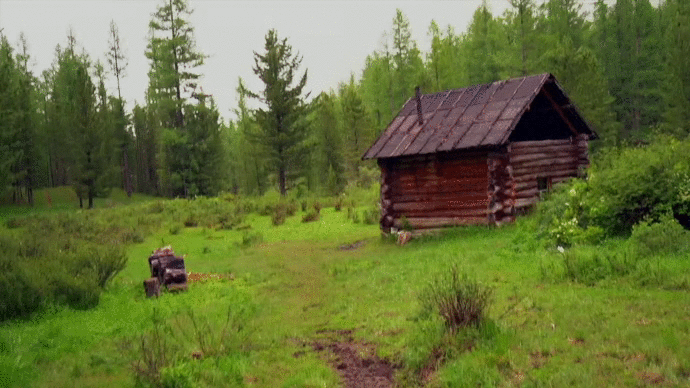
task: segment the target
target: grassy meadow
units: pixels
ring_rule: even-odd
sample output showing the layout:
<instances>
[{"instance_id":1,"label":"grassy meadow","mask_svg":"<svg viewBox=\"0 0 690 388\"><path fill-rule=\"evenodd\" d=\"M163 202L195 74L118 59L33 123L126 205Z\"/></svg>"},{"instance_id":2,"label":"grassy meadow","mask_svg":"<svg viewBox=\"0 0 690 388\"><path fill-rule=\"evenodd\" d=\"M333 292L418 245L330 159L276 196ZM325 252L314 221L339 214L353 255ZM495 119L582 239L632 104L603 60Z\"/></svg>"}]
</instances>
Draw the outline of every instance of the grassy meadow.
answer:
<instances>
[{"instance_id":1,"label":"grassy meadow","mask_svg":"<svg viewBox=\"0 0 690 388\"><path fill-rule=\"evenodd\" d=\"M583 244L561 249L535 238L533 217L522 218L517 224L499 228L469 227L452 229L441 235L422 237L402 246L381 235L377 224L363 223L376 191L352 193L339 212L333 206L338 200L319 199L319 219L303 223L304 216L313 211L316 199L294 202L283 224L275 226L269 206L274 199L243 200L231 196L193 201L140 198L128 199L116 191L110 200L102 200L93 211L73 211L76 201L52 199L52 206L42 203L34 211L0 208L2 233L31 234L35 217L57 217L56 226L80 222L121 238L127 265L105 284L96 305L78 309L63 303L49 303L33 313L0 322L0 387L332 387L343 386L334 355L313 345L349 341L359 345L362 359L375 356L395 367L395 384L400 387L591 387L690 386L690 255L689 250L637 253L643 245L630 239L607 240L595 245ZM431 280L455 266L493 291L488 314L479 326L450 330L419 298ZM167 245L185 256L188 272L220 275L190 284L187 293L163 293L159 299L145 299L142 281L149 276L147 258L154 249ZM113 225L131 226L137 236L118 232ZM74 228L91 242L108 241Z\"/></svg>"}]
</instances>

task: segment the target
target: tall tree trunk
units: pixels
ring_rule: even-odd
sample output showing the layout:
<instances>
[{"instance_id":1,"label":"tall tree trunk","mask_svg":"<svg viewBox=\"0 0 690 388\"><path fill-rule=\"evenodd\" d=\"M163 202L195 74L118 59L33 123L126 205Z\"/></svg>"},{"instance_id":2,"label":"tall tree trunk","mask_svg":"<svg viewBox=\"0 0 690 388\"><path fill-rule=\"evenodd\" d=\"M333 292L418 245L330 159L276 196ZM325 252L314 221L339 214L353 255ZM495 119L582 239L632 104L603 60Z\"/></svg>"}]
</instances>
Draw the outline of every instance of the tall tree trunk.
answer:
<instances>
[{"instance_id":1,"label":"tall tree trunk","mask_svg":"<svg viewBox=\"0 0 690 388\"><path fill-rule=\"evenodd\" d=\"M287 195L286 182L286 172L284 167L280 165L279 170L279 181L280 193L281 197L285 197Z\"/></svg>"}]
</instances>

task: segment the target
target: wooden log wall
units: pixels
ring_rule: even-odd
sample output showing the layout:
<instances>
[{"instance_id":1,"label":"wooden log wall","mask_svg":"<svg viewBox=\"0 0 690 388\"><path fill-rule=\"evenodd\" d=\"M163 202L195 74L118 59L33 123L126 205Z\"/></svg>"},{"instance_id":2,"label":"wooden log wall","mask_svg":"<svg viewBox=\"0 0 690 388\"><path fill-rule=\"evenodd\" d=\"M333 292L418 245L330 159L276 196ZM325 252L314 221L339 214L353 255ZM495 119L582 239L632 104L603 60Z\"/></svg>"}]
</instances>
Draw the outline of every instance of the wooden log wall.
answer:
<instances>
[{"instance_id":1,"label":"wooden log wall","mask_svg":"<svg viewBox=\"0 0 690 388\"><path fill-rule=\"evenodd\" d=\"M488 170L489 174L488 179L489 183L488 188L488 196L489 200L488 209L488 223L499 226L502 224L513 222L515 218L516 183L513 174L513 170L509 160L509 156L506 150L502 150L502 152L493 152L488 155Z\"/></svg>"},{"instance_id":2,"label":"wooden log wall","mask_svg":"<svg viewBox=\"0 0 690 388\"><path fill-rule=\"evenodd\" d=\"M520 209L532 206L540 199L540 193L537 182L539 178L546 178L551 185L562 182L571 178L581 176L589 163L588 154L588 143L586 134L568 139L515 142L510 145L508 153L513 176L515 183L515 208Z\"/></svg>"},{"instance_id":3,"label":"wooden log wall","mask_svg":"<svg viewBox=\"0 0 690 388\"><path fill-rule=\"evenodd\" d=\"M403 229L403 219L414 229L436 228L445 226L487 223L488 198L487 194L488 176L487 152L471 152L473 153L436 154L390 159L379 159L381 170L381 227L384 232L390 232L391 227Z\"/></svg>"}]
</instances>

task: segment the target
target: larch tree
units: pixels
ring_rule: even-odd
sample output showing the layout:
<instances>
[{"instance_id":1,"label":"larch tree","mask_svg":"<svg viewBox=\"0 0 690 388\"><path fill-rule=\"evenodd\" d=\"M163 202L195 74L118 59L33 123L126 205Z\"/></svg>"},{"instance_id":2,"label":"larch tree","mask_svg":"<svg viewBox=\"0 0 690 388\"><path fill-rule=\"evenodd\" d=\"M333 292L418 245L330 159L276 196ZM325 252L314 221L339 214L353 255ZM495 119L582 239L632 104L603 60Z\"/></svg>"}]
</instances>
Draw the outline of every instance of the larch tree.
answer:
<instances>
[{"instance_id":1,"label":"larch tree","mask_svg":"<svg viewBox=\"0 0 690 388\"><path fill-rule=\"evenodd\" d=\"M375 139L365 104L361 95L360 89L351 76L349 84L343 84L340 89L340 103L342 111L342 122L345 146L346 170L348 179L353 180L359 180L360 168L363 163L361 157Z\"/></svg>"},{"instance_id":2,"label":"larch tree","mask_svg":"<svg viewBox=\"0 0 690 388\"><path fill-rule=\"evenodd\" d=\"M182 128L184 123L183 105L197 87L197 81L201 75L193 70L202 65L206 56L197 50L193 34L195 30L187 20L192 12L188 5L186 0L165 0L164 4L158 7L149 24L151 34L147 48L146 55L150 61L149 82L149 90L150 96L158 105L164 127L169 128Z\"/></svg>"},{"instance_id":3,"label":"larch tree","mask_svg":"<svg viewBox=\"0 0 690 388\"><path fill-rule=\"evenodd\" d=\"M130 168L130 150L133 140L129 128L129 123L127 115L125 111L125 104L121 94L121 79L126 76L126 70L128 62L123 49L118 27L111 19L109 35L109 47L106 53L106 59L112 73L115 77L117 88L117 98L113 98L111 102L111 107L113 116L114 136L118 143L120 153L119 158L121 166L121 185L129 197L133 192L132 175Z\"/></svg>"},{"instance_id":4,"label":"larch tree","mask_svg":"<svg viewBox=\"0 0 690 388\"><path fill-rule=\"evenodd\" d=\"M14 172L14 167L19 161L21 157L18 145L18 141L19 133L17 124L21 118L21 110L17 103L16 99L21 87L12 47L4 35L0 34L0 152L3 156L0 161L0 196L9 192L16 179Z\"/></svg>"},{"instance_id":5,"label":"larch tree","mask_svg":"<svg viewBox=\"0 0 690 388\"><path fill-rule=\"evenodd\" d=\"M510 67L508 76L526 76L532 74L538 55L538 38L536 32L536 8L533 0L509 0L511 7L506 13L506 26L508 30L509 52L510 54L507 59L508 66Z\"/></svg>"},{"instance_id":6,"label":"larch tree","mask_svg":"<svg viewBox=\"0 0 690 388\"><path fill-rule=\"evenodd\" d=\"M89 208L93 208L93 199L107 189L110 182L109 172L111 167L110 155L112 150L109 146L109 136L103 124L99 121L98 100L97 89L92 80L89 73L90 67L89 61L85 54L79 55L75 53L76 41L71 33L68 42L68 48L59 56L57 71L53 80L52 96L56 108L57 124L61 133L66 135L67 158L69 166L69 179L80 201L80 206L83 206L83 200L87 199ZM100 92L103 98L104 91Z\"/></svg>"},{"instance_id":7,"label":"larch tree","mask_svg":"<svg viewBox=\"0 0 690 388\"><path fill-rule=\"evenodd\" d=\"M315 139L318 147L314 165L317 171L321 186L326 188L326 192L330 195L336 195L342 192L345 186L345 163L343 155L343 145L337 103L337 98L333 92L329 93L322 92L315 100L315 116L314 120L315 128Z\"/></svg>"},{"instance_id":8,"label":"larch tree","mask_svg":"<svg viewBox=\"0 0 690 388\"><path fill-rule=\"evenodd\" d=\"M666 0L662 6L662 24L664 28L663 34L665 43L664 63L666 72L664 94L665 110L664 114L665 124L667 131L682 137L690 136L690 43L690 3L685 0Z\"/></svg>"},{"instance_id":9,"label":"larch tree","mask_svg":"<svg viewBox=\"0 0 690 388\"><path fill-rule=\"evenodd\" d=\"M155 137L159 142L157 163L160 194L185 197L196 194L198 187L193 181L195 156L185 119L185 113L194 112L186 106L193 103L187 101L195 95L204 95L197 82L201 75L195 69L202 65L206 56L195 47L194 29L188 20L192 12L186 0L166 0L158 7L149 24L150 34L146 55L150 62L149 85L147 95L149 108L155 113L156 123L154 130L158 132Z\"/></svg>"},{"instance_id":10,"label":"larch tree","mask_svg":"<svg viewBox=\"0 0 690 388\"><path fill-rule=\"evenodd\" d=\"M238 105L234 112L238 118L231 133L231 145L233 171L237 172L236 177L238 191L250 195L263 195L268 187L268 174L264 146L253 141L262 130L257 124L253 113L247 105L247 90L243 79L239 78L236 90L238 97Z\"/></svg>"},{"instance_id":11,"label":"larch tree","mask_svg":"<svg viewBox=\"0 0 690 388\"><path fill-rule=\"evenodd\" d=\"M301 56L292 53L292 47L285 38L279 40L277 30L271 29L265 37L265 52L261 54L254 52L254 72L264 84L263 90L257 93L246 90L247 95L260 101L264 106L255 111L255 117L261 129L251 140L256 144L265 146L268 161L277 175L280 194L285 197L292 182L302 169L302 157L305 153L304 142L308 134L308 130L306 116L308 109L303 93L307 80L307 70L299 79L297 73L302 60Z\"/></svg>"},{"instance_id":12,"label":"larch tree","mask_svg":"<svg viewBox=\"0 0 690 388\"><path fill-rule=\"evenodd\" d=\"M501 43L506 41L501 37L499 25L484 2L475 12L463 44L463 55L466 59L466 66L469 85L493 82L501 78L500 73L501 68L497 58L502 48Z\"/></svg>"}]
</instances>

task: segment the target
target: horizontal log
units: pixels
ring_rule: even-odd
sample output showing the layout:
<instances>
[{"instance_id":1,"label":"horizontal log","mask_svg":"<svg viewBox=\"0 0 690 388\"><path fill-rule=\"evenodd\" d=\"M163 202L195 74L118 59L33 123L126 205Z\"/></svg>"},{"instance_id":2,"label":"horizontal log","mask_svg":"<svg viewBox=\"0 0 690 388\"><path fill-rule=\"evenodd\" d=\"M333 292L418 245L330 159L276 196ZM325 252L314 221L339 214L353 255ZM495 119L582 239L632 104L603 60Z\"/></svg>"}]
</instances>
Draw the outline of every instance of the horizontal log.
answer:
<instances>
[{"instance_id":1,"label":"horizontal log","mask_svg":"<svg viewBox=\"0 0 690 388\"><path fill-rule=\"evenodd\" d=\"M452 209L464 209L485 208L489 198L485 195L479 199L465 199L465 198L447 201L430 201L408 202L394 202L390 207L394 212L417 211L449 210Z\"/></svg>"},{"instance_id":2,"label":"horizontal log","mask_svg":"<svg viewBox=\"0 0 690 388\"><path fill-rule=\"evenodd\" d=\"M579 139L577 140L572 139L567 139L546 140L530 141L526 141L514 142L510 144L511 150L523 148L527 147L542 146L547 146L571 144L575 141L580 141Z\"/></svg>"},{"instance_id":3,"label":"horizontal log","mask_svg":"<svg viewBox=\"0 0 690 388\"><path fill-rule=\"evenodd\" d=\"M513 163L513 172L515 173L516 170L528 168L547 166L572 165L578 164L578 158L571 155L570 157L550 158L546 158L528 162Z\"/></svg>"},{"instance_id":4,"label":"horizontal log","mask_svg":"<svg viewBox=\"0 0 690 388\"><path fill-rule=\"evenodd\" d=\"M450 209L440 210L422 211L422 210L398 212L395 213L396 218L404 216L408 218L451 217L478 217L487 215L487 209L485 205L484 207L468 209Z\"/></svg>"},{"instance_id":5,"label":"horizontal log","mask_svg":"<svg viewBox=\"0 0 690 388\"><path fill-rule=\"evenodd\" d=\"M516 200L515 207L516 208L520 208L530 206L536 204L539 200L539 198L533 197L529 198L524 198Z\"/></svg>"},{"instance_id":6,"label":"horizontal log","mask_svg":"<svg viewBox=\"0 0 690 388\"><path fill-rule=\"evenodd\" d=\"M433 228L447 226L472 225L484 225L488 224L488 217L434 217L432 218L408 218L407 223L412 227L416 229L420 229ZM402 228L403 226L400 219L396 219L393 225L397 228Z\"/></svg>"},{"instance_id":7,"label":"horizontal log","mask_svg":"<svg viewBox=\"0 0 690 388\"><path fill-rule=\"evenodd\" d=\"M515 187L516 192L524 190L536 189L537 188L537 184L536 180L529 180L531 181L520 182L516 182Z\"/></svg>"},{"instance_id":8,"label":"horizontal log","mask_svg":"<svg viewBox=\"0 0 690 388\"><path fill-rule=\"evenodd\" d=\"M565 158L579 158L579 153L571 151L565 152L555 152L543 153L541 152L528 154L516 155L511 155L510 161L511 165L515 166L521 163L528 162L543 160Z\"/></svg>"},{"instance_id":9,"label":"horizontal log","mask_svg":"<svg viewBox=\"0 0 690 388\"><path fill-rule=\"evenodd\" d=\"M422 211L445 210L453 209L474 208L482 208L483 201L427 201L423 202L396 202L391 205L391 209L397 212L404 211Z\"/></svg>"},{"instance_id":10,"label":"horizontal log","mask_svg":"<svg viewBox=\"0 0 690 388\"><path fill-rule=\"evenodd\" d=\"M577 176L576 170L566 171L556 171L551 173L547 175L543 173L538 174L526 175L521 176L516 178L516 182L520 183L532 181L535 182L538 177L543 177L552 178L552 183L554 179L559 178L568 178Z\"/></svg>"},{"instance_id":11,"label":"horizontal log","mask_svg":"<svg viewBox=\"0 0 690 388\"><path fill-rule=\"evenodd\" d=\"M418 186L409 184L405 185L401 185L388 192L386 196L392 199L401 196L411 195L418 196L424 196L423 200L436 198L439 195L445 196L456 197L460 194L463 196L472 195L479 193L486 195L486 191L488 187L488 182L483 184L471 185L457 185L453 184L439 185L434 185Z\"/></svg>"},{"instance_id":12,"label":"horizontal log","mask_svg":"<svg viewBox=\"0 0 690 388\"><path fill-rule=\"evenodd\" d=\"M539 197L540 192L536 187L532 189L517 191L516 194L516 198L522 198Z\"/></svg>"},{"instance_id":13,"label":"horizontal log","mask_svg":"<svg viewBox=\"0 0 690 388\"><path fill-rule=\"evenodd\" d=\"M511 150L510 155L511 159L516 156L523 155L542 153L570 152L576 153L579 149L571 145L566 145L564 146L553 146L533 147L529 147L519 149Z\"/></svg>"},{"instance_id":14,"label":"horizontal log","mask_svg":"<svg viewBox=\"0 0 690 388\"><path fill-rule=\"evenodd\" d=\"M551 176L558 175L560 172L565 171L571 172L573 175L577 175L578 166L572 163L571 164L567 164L551 166L532 167L526 168L516 169L514 172L514 178L516 181L523 177L527 175L535 175L535 179L538 176L542 176L546 177Z\"/></svg>"},{"instance_id":15,"label":"horizontal log","mask_svg":"<svg viewBox=\"0 0 690 388\"><path fill-rule=\"evenodd\" d=\"M415 184L421 184L434 183L445 184L452 183L461 184L486 183L487 177L488 176L486 172L482 174L460 175L443 177L432 175L417 175L419 176L401 175L390 183Z\"/></svg>"}]
</instances>

